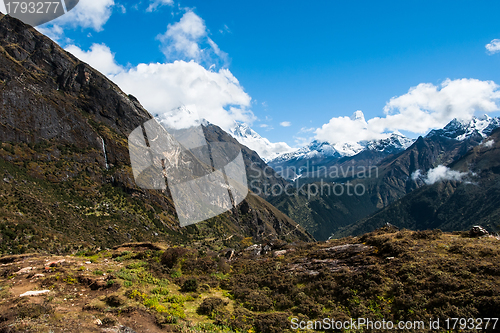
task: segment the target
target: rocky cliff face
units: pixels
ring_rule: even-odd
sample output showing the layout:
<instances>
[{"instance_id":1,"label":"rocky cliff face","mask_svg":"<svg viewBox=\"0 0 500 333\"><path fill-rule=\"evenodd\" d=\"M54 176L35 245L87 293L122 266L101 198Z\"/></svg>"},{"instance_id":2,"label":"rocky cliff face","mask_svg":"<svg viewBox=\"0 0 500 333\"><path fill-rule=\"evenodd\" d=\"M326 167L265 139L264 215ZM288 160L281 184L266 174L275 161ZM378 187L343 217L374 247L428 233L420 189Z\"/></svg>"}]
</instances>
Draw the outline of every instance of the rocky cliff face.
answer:
<instances>
[{"instance_id":1,"label":"rocky cliff face","mask_svg":"<svg viewBox=\"0 0 500 333\"><path fill-rule=\"evenodd\" d=\"M211 239L220 245L234 245L245 236L257 239L286 237L291 240L312 238L291 220L264 201L252 195L237 208L214 219L186 228L180 228L169 192L139 189L135 184L130 165L127 137L137 127L152 117L133 96L127 95L100 73L62 49L49 39L32 28L9 16L1 16L0 22L0 172L3 180L0 184L1 215L5 216L2 227L6 234L0 237L0 244L4 251L12 251L12 246L20 246L16 251L24 251L33 243L35 247L53 250L66 244L75 247L82 245L108 246L131 240L162 240L174 243ZM32 226L24 231L19 230L20 224Z\"/></svg>"}]
</instances>

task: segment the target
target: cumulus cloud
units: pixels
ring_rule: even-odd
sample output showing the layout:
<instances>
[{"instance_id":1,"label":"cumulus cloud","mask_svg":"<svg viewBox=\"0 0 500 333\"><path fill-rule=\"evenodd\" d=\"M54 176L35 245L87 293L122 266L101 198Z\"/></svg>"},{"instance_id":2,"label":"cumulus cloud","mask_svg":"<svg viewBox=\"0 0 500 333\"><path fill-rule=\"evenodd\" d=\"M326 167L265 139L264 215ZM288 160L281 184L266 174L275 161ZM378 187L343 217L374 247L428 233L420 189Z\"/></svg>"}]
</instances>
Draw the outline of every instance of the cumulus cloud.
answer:
<instances>
[{"instance_id":1,"label":"cumulus cloud","mask_svg":"<svg viewBox=\"0 0 500 333\"><path fill-rule=\"evenodd\" d=\"M40 32L47 35L54 40L60 40L63 36L63 32L65 28L87 28L92 29L95 31L102 31L104 26L109 19L112 13L114 5L115 5L114 0L80 0L77 6L72 10L56 19L37 28Z\"/></svg>"},{"instance_id":2,"label":"cumulus cloud","mask_svg":"<svg viewBox=\"0 0 500 333\"><path fill-rule=\"evenodd\" d=\"M391 98L384 108L385 117L375 117L366 121L361 111L356 111L352 117L334 117L326 124L316 130L316 139L333 143L359 142L358 141L379 139L388 137L392 132L406 131L418 134L424 134L433 128L441 128L453 119L470 120L476 112L494 112L500 109L497 103L500 98L499 86L492 81L482 81L475 79L462 79L452 80L448 79L438 86L428 83L423 83L409 89L408 93L401 96Z\"/></svg>"},{"instance_id":3,"label":"cumulus cloud","mask_svg":"<svg viewBox=\"0 0 500 333\"><path fill-rule=\"evenodd\" d=\"M494 54L500 52L500 39L495 39L485 46L485 47L490 54Z\"/></svg>"},{"instance_id":4,"label":"cumulus cloud","mask_svg":"<svg viewBox=\"0 0 500 333\"><path fill-rule=\"evenodd\" d=\"M221 69L217 71L208 70L193 61L176 61L172 63L161 63L141 64L127 70L115 62L114 55L106 45L100 44L93 44L89 51L85 51L73 45L66 48L70 52L99 70L120 86L122 90L137 97L146 109L151 113L174 127L169 121L175 122L175 110L185 107L205 119L227 130L237 121L249 123L254 121L255 117L249 108L251 104L251 97L246 93L232 73L227 69Z\"/></svg>"},{"instance_id":5,"label":"cumulus cloud","mask_svg":"<svg viewBox=\"0 0 500 333\"><path fill-rule=\"evenodd\" d=\"M259 137L258 138L252 137L240 138L237 139L240 143L257 152L261 158L262 158L266 161L269 161L275 158L279 155L285 153L291 152L296 150L284 142L270 142L267 138Z\"/></svg>"},{"instance_id":6,"label":"cumulus cloud","mask_svg":"<svg viewBox=\"0 0 500 333\"><path fill-rule=\"evenodd\" d=\"M71 53L78 58L83 61L91 65L98 70L103 73L107 75L112 75L117 74L123 71L122 67L115 62L114 56L109 47L104 44L93 44L89 51L83 51L78 47L74 45L70 45L65 48L65 50Z\"/></svg>"},{"instance_id":7,"label":"cumulus cloud","mask_svg":"<svg viewBox=\"0 0 500 333\"><path fill-rule=\"evenodd\" d=\"M373 129L369 128L369 124L366 121L362 112L358 110L350 117L336 117L331 119L328 123L317 129L315 132L317 140L329 142L333 144L338 144L353 143L361 141L366 141L376 139L380 139L387 136L379 132L375 132Z\"/></svg>"},{"instance_id":8,"label":"cumulus cloud","mask_svg":"<svg viewBox=\"0 0 500 333\"><path fill-rule=\"evenodd\" d=\"M182 61L176 61L172 63L165 63L139 64L138 66L114 75L110 75L111 79L121 87L125 92L130 93L137 97L146 108L153 114L161 118L172 110L185 106L190 110L198 113L200 117L220 126L227 130L237 121L251 123L255 117L249 109L251 102L250 96L246 93L232 73L227 69L221 69L217 71L208 70L193 61L188 62Z\"/></svg>"},{"instance_id":9,"label":"cumulus cloud","mask_svg":"<svg viewBox=\"0 0 500 333\"><path fill-rule=\"evenodd\" d=\"M168 60L193 60L198 63L210 66L214 64L225 64L227 61L227 54L220 50L216 43L208 36L208 32L205 23L202 18L191 11L187 11L180 20L181 21L169 25L166 32L157 36L158 40L162 43L161 49Z\"/></svg>"},{"instance_id":10,"label":"cumulus cloud","mask_svg":"<svg viewBox=\"0 0 500 333\"><path fill-rule=\"evenodd\" d=\"M422 175L420 170L415 171L410 177L414 180L421 179L425 184L430 185L434 184L437 182L449 180L462 181L463 178L469 174L466 172L461 172L449 169L447 166L440 165L435 168L429 170L426 175Z\"/></svg>"},{"instance_id":11,"label":"cumulus cloud","mask_svg":"<svg viewBox=\"0 0 500 333\"><path fill-rule=\"evenodd\" d=\"M424 133L432 128L442 127L454 118L470 120L476 111L491 112L500 110L497 102L500 98L499 86L492 81L482 81L475 79L461 79L453 80L447 79L439 87L428 83L423 83L410 89L407 94L397 97L391 98L384 108L386 118L375 118L371 120L373 128L381 130L405 130L417 133Z\"/></svg>"},{"instance_id":12,"label":"cumulus cloud","mask_svg":"<svg viewBox=\"0 0 500 333\"><path fill-rule=\"evenodd\" d=\"M87 51L82 50L76 46L72 45L66 48L73 54L98 69L119 85L122 90L137 97L148 111L167 123L176 121L173 111L184 106L201 117L228 130L237 121L250 123L256 119L249 108L251 104L251 98L244 90L231 72L227 69L221 69L217 71L208 70L193 61L176 61L172 63L161 63L141 64L130 69L126 69L117 64L109 47L103 44L95 44Z\"/></svg>"},{"instance_id":13,"label":"cumulus cloud","mask_svg":"<svg viewBox=\"0 0 500 333\"><path fill-rule=\"evenodd\" d=\"M280 126L285 127L289 127L291 126L291 122L287 121L284 121L280 123Z\"/></svg>"},{"instance_id":14,"label":"cumulus cloud","mask_svg":"<svg viewBox=\"0 0 500 333\"><path fill-rule=\"evenodd\" d=\"M174 1L172 0L150 0L150 4L146 10L148 12L152 12L156 10L160 7L163 6L168 5L170 6L174 4Z\"/></svg>"},{"instance_id":15,"label":"cumulus cloud","mask_svg":"<svg viewBox=\"0 0 500 333\"><path fill-rule=\"evenodd\" d=\"M174 57L174 53L181 58L172 62L160 63L142 63L134 67L123 67L117 63L110 48L103 44L93 44L88 52L74 45L66 47L68 51L99 70L117 84L124 91L137 97L145 108L168 126L175 127L189 119L185 117L179 119L178 115L182 110L186 110L227 130L233 126L235 121L251 123L256 119L250 108L251 104L251 98L244 90L234 75L226 68L217 69L213 66L204 67L202 63L208 51L199 45L205 43L209 46L214 58L224 54L209 37L204 21L191 11L187 11L182 17L179 22L169 25L166 33L159 38L166 54Z\"/></svg>"}]
</instances>

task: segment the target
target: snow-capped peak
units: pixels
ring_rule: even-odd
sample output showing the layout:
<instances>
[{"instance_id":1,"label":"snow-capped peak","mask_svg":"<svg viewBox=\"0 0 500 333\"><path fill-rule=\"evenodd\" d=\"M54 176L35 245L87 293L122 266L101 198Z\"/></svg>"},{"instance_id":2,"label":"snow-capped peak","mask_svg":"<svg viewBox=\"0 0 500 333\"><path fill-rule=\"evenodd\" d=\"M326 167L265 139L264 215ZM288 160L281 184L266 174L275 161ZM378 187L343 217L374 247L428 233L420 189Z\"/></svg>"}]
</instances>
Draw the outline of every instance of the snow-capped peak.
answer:
<instances>
[{"instance_id":1,"label":"snow-capped peak","mask_svg":"<svg viewBox=\"0 0 500 333\"><path fill-rule=\"evenodd\" d=\"M390 137L385 139L370 141L366 146L367 149L374 150L382 152L395 152L405 150L411 146L415 141L415 139L412 139L397 133L392 133Z\"/></svg>"},{"instance_id":2,"label":"snow-capped peak","mask_svg":"<svg viewBox=\"0 0 500 333\"><path fill-rule=\"evenodd\" d=\"M228 131L237 141L251 149L257 152L260 157L265 161L269 161L273 159L282 154L292 152L297 149L292 148L287 144L283 142L272 143L268 139L261 136L247 125L248 124L235 122L234 126Z\"/></svg>"},{"instance_id":3,"label":"snow-capped peak","mask_svg":"<svg viewBox=\"0 0 500 333\"><path fill-rule=\"evenodd\" d=\"M427 135L428 137L437 135L446 137L461 141L474 137L479 137L484 138L490 135L492 131L500 126L500 117L491 117L485 114L481 117L474 117L470 120L460 120L455 118L442 129L434 130Z\"/></svg>"},{"instance_id":4,"label":"snow-capped peak","mask_svg":"<svg viewBox=\"0 0 500 333\"><path fill-rule=\"evenodd\" d=\"M415 140L393 132L391 136L385 139L361 142L342 143L332 144L315 140L308 145L290 153L282 154L278 156L270 162L274 164L287 161L296 160L316 158L337 158L353 156L365 150L375 150L379 152L392 154L406 149L412 145Z\"/></svg>"},{"instance_id":5,"label":"snow-capped peak","mask_svg":"<svg viewBox=\"0 0 500 333\"><path fill-rule=\"evenodd\" d=\"M365 122L365 120L364 113L360 110L356 111L355 111L350 118L354 121L359 120Z\"/></svg>"}]
</instances>

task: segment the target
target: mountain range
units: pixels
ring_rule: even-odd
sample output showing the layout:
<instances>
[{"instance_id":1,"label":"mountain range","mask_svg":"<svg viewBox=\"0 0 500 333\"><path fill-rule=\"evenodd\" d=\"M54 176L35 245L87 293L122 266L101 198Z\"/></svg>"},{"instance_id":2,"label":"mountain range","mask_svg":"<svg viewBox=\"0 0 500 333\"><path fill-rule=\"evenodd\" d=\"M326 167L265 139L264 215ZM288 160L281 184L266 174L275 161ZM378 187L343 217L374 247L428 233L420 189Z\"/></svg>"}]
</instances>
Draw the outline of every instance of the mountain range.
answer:
<instances>
[{"instance_id":1,"label":"mountain range","mask_svg":"<svg viewBox=\"0 0 500 333\"><path fill-rule=\"evenodd\" d=\"M500 208L498 204L500 200L500 129L497 128L482 144L476 146L470 150L462 157L449 165L449 169L442 168L438 179L429 180L429 174L433 173L435 169L428 171L426 184L415 190L378 212L347 227L337 235L357 235L374 230L388 223L400 228L415 230L438 229L445 231L467 230L476 225L480 225L491 231L498 231L500 227Z\"/></svg>"},{"instance_id":2,"label":"mountain range","mask_svg":"<svg viewBox=\"0 0 500 333\"><path fill-rule=\"evenodd\" d=\"M130 133L154 118L133 95L128 95L106 77L21 21L0 14L0 332L143 332L280 333L327 322L321 331L353 322L364 332L360 319L374 323L412 323L424 328L429 318L453 318L477 318L474 330L493 331L490 318L497 317L500 304L499 237L475 237L468 232L455 232L479 223L491 231L500 229L500 132L498 118L475 118L468 122L454 120L444 128L414 140L395 134L385 140L341 146L316 141L300 152L287 151L281 161L302 167L293 183L281 177L252 149L242 143L244 137L257 150L266 148L265 159L278 161L280 148L241 124L229 134L215 124L203 123L203 135L208 143L231 143L241 150L251 188L246 199L232 209L206 221L180 228L168 181L166 190L148 190L137 187L131 165L127 139ZM345 172L329 175L336 168L356 167L375 167L373 175ZM346 186L364 193L339 195L333 186ZM266 187L285 188L292 185L292 192L280 194L265 193ZM313 195L300 191L313 187L335 191ZM181 162L194 162L195 154L188 156L172 155ZM351 237L316 242L311 233L319 239L346 235ZM214 172L213 167L199 162L201 171ZM312 166L328 175L328 179L308 168ZM395 227L413 229L425 231L399 230Z\"/></svg>"},{"instance_id":3,"label":"mountain range","mask_svg":"<svg viewBox=\"0 0 500 333\"><path fill-rule=\"evenodd\" d=\"M413 176L417 172L424 173L441 165L447 166L456 162L468 153L470 149L480 144L494 128L498 128L498 118L483 117L473 119L468 122L453 120L445 127L447 131L433 131L424 137L420 137L408 148L392 154L388 153L383 155L377 151L366 149L353 156L340 158L333 161L320 160L327 169L322 173L309 171L308 178L301 177L295 181L297 190L291 193L285 193L269 197L270 202L302 225L318 239L325 239L354 223L397 201L413 191L426 184ZM339 185L346 186L348 181L353 186L358 186L363 189L363 195L348 195L344 192L340 195L331 192L321 193L312 196L300 190L307 184L320 188L328 184L327 188ZM324 177L324 174L333 175L331 170L351 170L368 166L375 171L368 177L359 177L351 172L333 174L336 177ZM399 218L395 214L394 219Z\"/></svg>"}]
</instances>

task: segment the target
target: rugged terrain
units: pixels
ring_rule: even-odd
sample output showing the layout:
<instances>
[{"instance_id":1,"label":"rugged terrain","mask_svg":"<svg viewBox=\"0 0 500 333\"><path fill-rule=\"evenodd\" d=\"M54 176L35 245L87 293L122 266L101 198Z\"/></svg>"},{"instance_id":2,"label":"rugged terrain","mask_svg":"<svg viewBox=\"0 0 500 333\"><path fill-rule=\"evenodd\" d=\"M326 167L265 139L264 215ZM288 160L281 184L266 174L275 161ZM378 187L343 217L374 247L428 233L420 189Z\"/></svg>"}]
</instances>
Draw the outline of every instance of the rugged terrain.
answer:
<instances>
[{"instance_id":1,"label":"rugged terrain","mask_svg":"<svg viewBox=\"0 0 500 333\"><path fill-rule=\"evenodd\" d=\"M171 247L158 243L125 244L109 250L80 252L70 256L47 256L40 253L0 257L0 332L221 332L252 332L271 333L294 332L291 328L292 320L304 321L328 318L345 321L351 318L367 318L371 320L425 322L439 318L442 326L446 318L497 318L500 305L499 239L495 237L472 238L466 233L443 233L438 230L416 232L384 228L357 238L347 238L316 243L293 243L279 242L256 244L237 252L231 249L215 252L205 246L189 247ZM466 329L467 332L494 332L492 321L487 329ZM399 331L429 332L426 328ZM372 331L359 327L348 332ZM42 292L33 296L20 296L28 292Z\"/></svg>"}]
</instances>

